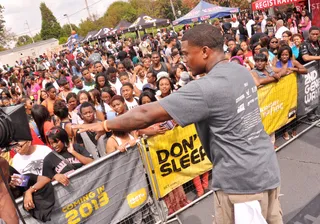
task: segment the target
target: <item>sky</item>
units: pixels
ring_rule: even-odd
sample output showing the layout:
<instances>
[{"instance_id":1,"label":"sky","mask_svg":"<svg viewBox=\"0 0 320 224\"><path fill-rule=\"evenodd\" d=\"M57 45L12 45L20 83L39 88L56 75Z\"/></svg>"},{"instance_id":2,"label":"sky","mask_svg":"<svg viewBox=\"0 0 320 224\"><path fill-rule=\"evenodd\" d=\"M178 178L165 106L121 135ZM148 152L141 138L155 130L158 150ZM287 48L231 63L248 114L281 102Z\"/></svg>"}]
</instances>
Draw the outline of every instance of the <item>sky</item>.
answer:
<instances>
[{"instance_id":1,"label":"sky","mask_svg":"<svg viewBox=\"0 0 320 224\"><path fill-rule=\"evenodd\" d=\"M64 14L69 14L70 23L78 25L82 19L86 19L88 16L87 10L83 8L85 8L85 0L1 0L0 4L5 7L4 14L5 26L13 31L18 36L26 34L29 35L29 32L26 23L27 20L32 34L33 36L41 30L41 15L39 7L41 2L45 2L48 8L52 11L54 15L57 19L61 26L67 24L67 20ZM110 4L117 0L87 0L89 8L91 14L96 14L102 16L105 12Z\"/></svg>"}]
</instances>

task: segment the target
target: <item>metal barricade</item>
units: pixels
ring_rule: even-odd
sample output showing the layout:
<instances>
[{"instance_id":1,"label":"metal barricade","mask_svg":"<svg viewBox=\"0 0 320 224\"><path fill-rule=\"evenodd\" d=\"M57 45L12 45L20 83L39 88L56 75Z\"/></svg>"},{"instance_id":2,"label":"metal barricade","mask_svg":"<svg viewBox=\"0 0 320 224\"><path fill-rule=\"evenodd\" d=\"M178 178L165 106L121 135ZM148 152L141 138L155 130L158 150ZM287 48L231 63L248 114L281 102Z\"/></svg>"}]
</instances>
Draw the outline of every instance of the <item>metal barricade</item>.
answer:
<instances>
[{"instance_id":1,"label":"metal barricade","mask_svg":"<svg viewBox=\"0 0 320 224\"><path fill-rule=\"evenodd\" d=\"M100 223L113 223L130 224L149 223L151 224L158 223L161 219L157 213L158 209L156 209L149 190L148 181L143 166L137 146L124 153L114 152L79 169L69 175L70 181L69 186L65 186L53 181L55 198L55 204L51 214L51 221L45 223L91 223L95 224ZM30 214L22 209L23 203L21 197L17 202L22 213L26 223L43 223L31 217Z\"/></svg>"}]
</instances>

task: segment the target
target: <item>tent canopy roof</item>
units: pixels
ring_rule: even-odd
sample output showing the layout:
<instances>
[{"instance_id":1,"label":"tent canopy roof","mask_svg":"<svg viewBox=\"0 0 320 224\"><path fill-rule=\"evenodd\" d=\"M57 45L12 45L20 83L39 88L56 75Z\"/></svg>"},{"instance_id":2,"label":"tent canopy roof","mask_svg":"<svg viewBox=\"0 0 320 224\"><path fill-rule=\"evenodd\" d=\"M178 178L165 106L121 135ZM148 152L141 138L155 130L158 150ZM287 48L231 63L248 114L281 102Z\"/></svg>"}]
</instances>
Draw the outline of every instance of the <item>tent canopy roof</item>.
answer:
<instances>
[{"instance_id":1,"label":"tent canopy roof","mask_svg":"<svg viewBox=\"0 0 320 224\"><path fill-rule=\"evenodd\" d=\"M232 13L236 13L240 10L237 8L223 7L208 3L202 0L198 3L198 5L197 6L184 16L174 21L173 20L173 25L182 24L186 24L199 21L199 20L203 20L220 17L228 16L232 14Z\"/></svg>"},{"instance_id":2,"label":"tent canopy roof","mask_svg":"<svg viewBox=\"0 0 320 224\"><path fill-rule=\"evenodd\" d=\"M151 17L144 14L142 14L128 27L128 30L139 29L143 29L155 26L159 26L164 25L170 23L168 19L163 19L151 18Z\"/></svg>"}]
</instances>

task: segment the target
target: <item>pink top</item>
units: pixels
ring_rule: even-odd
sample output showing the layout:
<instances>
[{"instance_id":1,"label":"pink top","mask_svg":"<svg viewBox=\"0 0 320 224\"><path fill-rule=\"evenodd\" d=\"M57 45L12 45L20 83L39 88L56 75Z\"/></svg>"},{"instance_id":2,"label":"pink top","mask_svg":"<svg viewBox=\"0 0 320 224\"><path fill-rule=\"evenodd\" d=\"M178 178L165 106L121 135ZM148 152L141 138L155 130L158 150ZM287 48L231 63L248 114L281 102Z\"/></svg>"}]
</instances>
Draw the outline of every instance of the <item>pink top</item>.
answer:
<instances>
[{"instance_id":1,"label":"pink top","mask_svg":"<svg viewBox=\"0 0 320 224\"><path fill-rule=\"evenodd\" d=\"M32 87L31 85L30 91L31 89L31 94L33 95L35 100L39 99L38 98L38 91L42 88L40 88L39 84L35 83Z\"/></svg>"},{"instance_id":2,"label":"pink top","mask_svg":"<svg viewBox=\"0 0 320 224\"><path fill-rule=\"evenodd\" d=\"M307 25L307 26L301 28L302 33L304 31L308 31L311 27L311 21L309 17L309 21ZM304 24L305 22L305 18L303 17L302 16L301 21L300 25L301 23Z\"/></svg>"}]
</instances>

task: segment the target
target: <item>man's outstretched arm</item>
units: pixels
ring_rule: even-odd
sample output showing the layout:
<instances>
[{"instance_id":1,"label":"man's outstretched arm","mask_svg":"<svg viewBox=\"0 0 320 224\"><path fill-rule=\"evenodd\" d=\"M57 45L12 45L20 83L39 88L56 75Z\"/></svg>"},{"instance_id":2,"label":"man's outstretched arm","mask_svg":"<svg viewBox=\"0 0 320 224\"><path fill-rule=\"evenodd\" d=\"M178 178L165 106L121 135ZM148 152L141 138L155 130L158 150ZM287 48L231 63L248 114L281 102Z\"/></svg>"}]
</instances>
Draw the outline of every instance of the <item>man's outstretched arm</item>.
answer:
<instances>
[{"instance_id":1,"label":"man's outstretched arm","mask_svg":"<svg viewBox=\"0 0 320 224\"><path fill-rule=\"evenodd\" d=\"M128 112L112 120L107 120L102 123L98 123L77 125L71 126L75 129L79 129L81 133L82 132L87 131L95 131L97 132L113 130L116 131L130 131L145 128L155 123L172 119L171 117L163 107L157 102L147 104L134 108Z\"/></svg>"}]
</instances>

